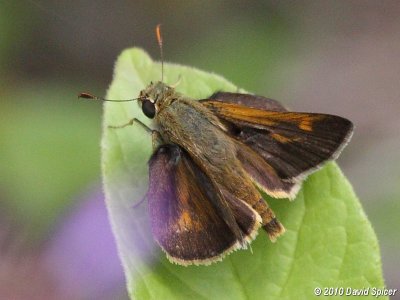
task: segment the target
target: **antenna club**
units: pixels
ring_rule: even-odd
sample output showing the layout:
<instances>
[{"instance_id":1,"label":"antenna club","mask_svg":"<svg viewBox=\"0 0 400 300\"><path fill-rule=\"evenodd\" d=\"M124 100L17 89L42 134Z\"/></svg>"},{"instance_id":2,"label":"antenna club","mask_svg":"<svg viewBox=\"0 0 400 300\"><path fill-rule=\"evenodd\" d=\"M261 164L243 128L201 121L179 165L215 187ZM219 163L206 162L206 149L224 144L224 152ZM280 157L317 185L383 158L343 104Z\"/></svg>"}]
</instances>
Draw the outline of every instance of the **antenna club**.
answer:
<instances>
[{"instance_id":1,"label":"antenna club","mask_svg":"<svg viewBox=\"0 0 400 300\"><path fill-rule=\"evenodd\" d=\"M161 32L161 24L158 24L156 27L156 31L157 41L160 49L161 63L161 82L163 82L164 67L163 50L163 44Z\"/></svg>"},{"instance_id":2,"label":"antenna club","mask_svg":"<svg viewBox=\"0 0 400 300\"><path fill-rule=\"evenodd\" d=\"M83 92L79 94L78 95L78 99L82 98L87 99L95 99L98 97L91 95L93 94L85 93L87 92Z\"/></svg>"},{"instance_id":3,"label":"antenna club","mask_svg":"<svg viewBox=\"0 0 400 300\"><path fill-rule=\"evenodd\" d=\"M161 24L158 24L156 27L156 33L158 44L161 46L163 43L161 33Z\"/></svg>"}]
</instances>

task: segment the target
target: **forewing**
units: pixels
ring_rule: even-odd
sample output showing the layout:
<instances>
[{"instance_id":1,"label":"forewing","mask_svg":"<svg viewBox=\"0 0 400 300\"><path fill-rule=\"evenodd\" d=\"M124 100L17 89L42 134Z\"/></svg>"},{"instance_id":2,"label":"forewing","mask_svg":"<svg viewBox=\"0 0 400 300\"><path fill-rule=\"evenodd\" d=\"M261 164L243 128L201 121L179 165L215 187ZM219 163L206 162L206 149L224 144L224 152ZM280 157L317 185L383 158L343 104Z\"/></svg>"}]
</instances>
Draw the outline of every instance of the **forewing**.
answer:
<instances>
[{"instance_id":1,"label":"forewing","mask_svg":"<svg viewBox=\"0 0 400 300\"><path fill-rule=\"evenodd\" d=\"M156 150L149 162L150 179L148 192L149 210L153 235L171 261L182 265L195 264L207 264L220 259L229 252L242 247L255 233L259 226L259 217L257 213L243 203L232 205L231 201L225 202L221 193L215 187L211 181L206 175L178 145L163 145ZM221 212L221 206L217 203L229 203L226 209L234 219L235 225L240 231L239 238L232 228L232 224L228 224Z\"/></svg>"},{"instance_id":2,"label":"forewing","mask_svg":"<svg viewBox=\"0 0 400 300\"><path fill-rule=\"evenodd\" d=\"M228 133L239 141L250 147L254 151L272 168L283 181L297 183L312 171L321 166L325 161L336 158L351 135L353 126L351 122L344 118L332 115L281 111L270 111L222 101L209 100L201 102L218 116L227 129ZM246 158L245 148L239 147L240 156ZM261 185L265 187L268 193L269 188L257 181ZM286 197L294 197L289 192ZM275 194L269 192L272 196L280 197Z\"/></svg>"},{"instance_id":3,"label":"forewing","mask_svg":"<svg viewBox=\"0 0 400 300\"><path fill-rule=\"evenodd\" d=\"M277 111L287 111L278 101L261 96L246 94L241 93L221 92L216 92L211 96L207 99L199 101L203 102L207 102L210 98L213 101L217 101L241 105L248 107L256 108L264 110Z\"/></svg>"}]
</instances>

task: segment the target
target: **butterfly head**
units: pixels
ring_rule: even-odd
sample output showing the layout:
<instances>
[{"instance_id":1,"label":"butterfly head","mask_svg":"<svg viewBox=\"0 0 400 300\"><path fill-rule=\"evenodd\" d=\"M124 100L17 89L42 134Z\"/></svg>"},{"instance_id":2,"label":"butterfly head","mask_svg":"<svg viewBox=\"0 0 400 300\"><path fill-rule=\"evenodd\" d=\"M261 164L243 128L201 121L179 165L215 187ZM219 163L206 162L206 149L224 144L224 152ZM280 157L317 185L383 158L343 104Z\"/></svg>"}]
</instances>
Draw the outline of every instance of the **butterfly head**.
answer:
<instances>
[{"instance_id":1,"label":"butterfly head","mask_svg":"<svg viewBox=\"0 0 400 300\"><path fill-rule=\"evenodd\" d=\"M175 94L175 90L171 87L160 81L154 83L152 82L143 90L140 93L139 98L138 98L142 106L142 110L145 115L149 118L154 118L159 110L161 106L165 105L168 101Z\"/></svg>"}]
</instances>

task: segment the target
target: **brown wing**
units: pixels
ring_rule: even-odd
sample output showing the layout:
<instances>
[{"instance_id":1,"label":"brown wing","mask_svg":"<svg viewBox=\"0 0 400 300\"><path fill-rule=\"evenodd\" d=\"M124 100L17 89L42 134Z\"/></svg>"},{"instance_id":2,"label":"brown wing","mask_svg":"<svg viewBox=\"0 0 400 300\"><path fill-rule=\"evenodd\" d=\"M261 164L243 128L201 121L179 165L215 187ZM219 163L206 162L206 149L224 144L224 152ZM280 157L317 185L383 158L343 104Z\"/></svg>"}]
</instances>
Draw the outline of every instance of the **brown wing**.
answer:
<instances>
[{"instance_id":1,"label":"brown wing","mask_svg":"<svg viewBox=\"0 0 400 300\"><path fill-rule=\"evenodd\" d=\"M246 94L241 93L221 92L216 92L207 99L205 100L199 100L202 101L209 101L210 99L227 103L231 103L245 106L264 110L277 111L287 111L278 101L261 96Z\"/></svg>"},{"instance_id":2,"label":"brown wing","mask_svg":"<svg viewBox=\"0 0 400 300\"><path fill-rule=\"evenodd\" d=\"M270 111L233 103L211 100L202 100L202 103L218 116L225 125L229 134L261 156L265 163L276 172L277 176L285 182L295 184L287 193L274 193L270 188L258 180L256 180L271 196L292 198L298 188L297 184L307 175L318 168L326 161L337 157L351 135L353 126L349 120L336 116L324 114L303 113L280 111ZM242 162L246 157L246 148L239 145L238 149ZM245 169L250 169L248 165L244 162ZM249 172L254 178L253 174Z\"/></svg>"},{"instance_id":3,"label":"brown wing","mask_svg":"<svg viewBox=\"0 0 400 300\"><path fill-rule=\"evenodd\" d=\"M225 200L220 192L206 175L178 145L162 145L155 152L149 162L150 179L148 192L149 208L153 235L172 262L183 265L196 264L208 264L214 261L222 259L223 256L236 249L245 247L247 242L253 239L262 222L259 215L245 203L239 200L229 198Z\"/></svg>"}]
</instances>

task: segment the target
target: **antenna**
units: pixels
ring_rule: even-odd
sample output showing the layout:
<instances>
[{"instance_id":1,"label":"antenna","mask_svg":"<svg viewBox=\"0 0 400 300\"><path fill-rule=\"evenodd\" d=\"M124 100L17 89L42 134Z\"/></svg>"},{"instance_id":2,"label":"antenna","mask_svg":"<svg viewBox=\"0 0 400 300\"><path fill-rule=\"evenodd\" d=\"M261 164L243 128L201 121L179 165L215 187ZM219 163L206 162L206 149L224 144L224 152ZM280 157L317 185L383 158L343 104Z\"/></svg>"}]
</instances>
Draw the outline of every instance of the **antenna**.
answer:
<instances>
[{"instance_id":1,"label":"antenna","mask_svg":"<svg viewBox=\"0 0 400 300\"><path fill-rule=\"evenodd\" d=\"M78 95L78 99L83 98L81 99L86 99L102 101L119 102L125 102L138 100L140 98L129 99L119 100L115 100L107 99L90 94L90 93L83 92Z\"/></svg>"},{"instance_id":2,"label":"antenna","mask_svg":"<svg viewBox=\"0 0 400 300\"><path fill-rule=\"evenodd\" d=\"M161 82L163 82L164 67L163 50L163 44L160 27L161 27L161 24L158 24L156 27L156 31L157 41L160 49L161 63Z\"/></svg>"}]
</instances>

